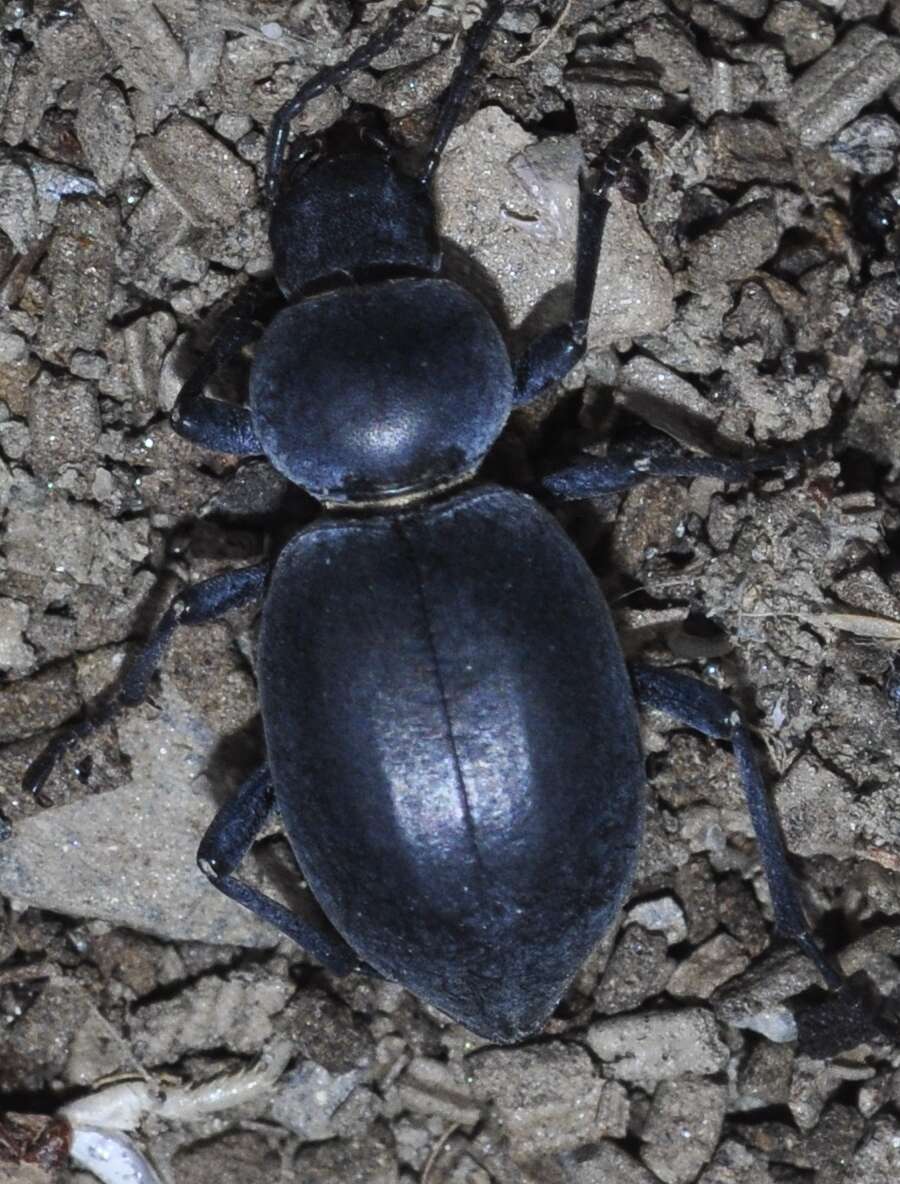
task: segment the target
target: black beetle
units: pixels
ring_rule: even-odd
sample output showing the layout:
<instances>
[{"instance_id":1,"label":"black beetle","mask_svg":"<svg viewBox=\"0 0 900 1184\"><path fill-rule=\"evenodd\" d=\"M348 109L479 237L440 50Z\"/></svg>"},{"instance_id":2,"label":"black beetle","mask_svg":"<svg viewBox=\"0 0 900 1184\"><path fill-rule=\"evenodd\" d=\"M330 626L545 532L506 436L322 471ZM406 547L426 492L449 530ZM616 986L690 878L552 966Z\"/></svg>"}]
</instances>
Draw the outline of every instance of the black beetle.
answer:
<instances>
[{"instance_id":1,"label":"black beetle","mask_svg":"<svg viewBox=\"0 0 900 1184\"><path fill-rule=\"evenodd\" d=\"M363 968L398 982L490 1041L512 1042L540 1030L586 956L611 925L631 885L642 829L645 775L637 722L638 704L661 708L692 727L733 744L771 891L777 927L806 949L831 987L842 979L812 939L743 722L728 697L684 675L626 665L595 577L550 513L525 494L477 482L477 470L512 410L567 373L582 355L610 189L644 135L631 127L613 139L600 169L582 178L572 315L537 338L516 365L484 305L442 276L429 183L503 2L491 0L472 29L438 115L434 137L418 170L401 167L391 146L357 125L342 125L318 145L302 138L286 160L288 126L307 100L382 53L405 27L416 5L397 8L383 30L342 64L316 74L274 119L267 165L275 275L286 301L256 346L247 407L227 404L203 393L213 373L255 335L254 323L238 308L181 391L173 422L183 436L222 453L265 456L283 475L322 501L322 516L291 539L274 563L222 574L180 592L102 710L56 738L28 772L27 785L39 789L63 749L144 695L176 626L208 621L241 604L263 600L258 670L267 759L217 815L199 847L199 865L219 889L279 928L338 974ZM670 450L588 456L543 480L542 493L560 501L626 489L650 477L710 475L737 482L777 459L720 460ZM278 807L296 859L334 930L318 929L236 877L235 870L273 807Z\"/></svg>"}]
</instances>

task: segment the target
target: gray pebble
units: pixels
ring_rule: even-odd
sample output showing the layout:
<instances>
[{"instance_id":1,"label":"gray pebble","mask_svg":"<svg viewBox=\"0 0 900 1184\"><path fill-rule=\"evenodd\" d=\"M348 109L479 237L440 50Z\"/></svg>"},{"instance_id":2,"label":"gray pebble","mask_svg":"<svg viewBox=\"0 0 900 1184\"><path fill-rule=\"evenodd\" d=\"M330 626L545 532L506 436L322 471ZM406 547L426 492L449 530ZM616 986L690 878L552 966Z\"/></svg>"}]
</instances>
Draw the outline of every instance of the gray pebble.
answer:
<instances>
[{"instance_id":1,"label":"gray pebble","mask_svg":"<svg viewBox=\"0 0 900 1184\"><path fill-rule=\"evenodd\" d=\"M651 1011L632 1016L623 1016L595 1023L588 1029L587 1042L596 1055L602 1060L610 1063L610 1070L619 1079L647 1084L679 1077L686 1073L705 1075L719 1072L728 1060L728 1049L721 1040L712 1013L700 1008L684 1008L673 1011Z\"/></svg>"}]
</instances>

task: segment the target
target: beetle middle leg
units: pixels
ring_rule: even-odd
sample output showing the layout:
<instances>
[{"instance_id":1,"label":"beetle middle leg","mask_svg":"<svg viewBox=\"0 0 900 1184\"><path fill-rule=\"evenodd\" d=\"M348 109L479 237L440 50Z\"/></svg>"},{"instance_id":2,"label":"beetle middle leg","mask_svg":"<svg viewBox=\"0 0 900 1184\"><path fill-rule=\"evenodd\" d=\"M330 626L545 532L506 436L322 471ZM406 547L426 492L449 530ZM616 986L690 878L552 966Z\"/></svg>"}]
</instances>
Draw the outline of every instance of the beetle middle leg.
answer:
<instances>
[{"instance_id":1,"label":"beetle middle leg","mask_svg":"<svg viewBox=\"0 0 900 1184\"><path fill-rule=\"evenodd\" d=\"M253 602L262 598L269 569L269 564L261 564L223 573L194 585L178 593L142 648L128 664L115 689L90 716L70 726L53 739L29 767L23 779L24 789L39 793L62 754L115 717L126 707L137 705L146 698L152 677L159 666L178 626L201 624L215 619L230 610Z\"/></svg>"},{"instance_id":2,"label":"beetle middle leg","mask_svg":"<svg viewBox=\"0 0 900 1184\"><path fill-rule=\"evenodd\" d=\"M814 459L820 454L824 437L814 432L806 439L780 449L750 454L742 458L723 457L695 453L674 445L669 437L656 434L640 448L613 449L601 458L587 453L579 456L572 464L548 474L540 482L542 489L558 500L578 500L627 491L649 479L710 477L729 483L746 482L754 473L769 470L783 470Z\"/></svg>"},{"instance_id":3,"label":"beetle middle leg","mask_svg":"<svg viewBox=\"0 0 900 1184\"><path fill-rule=\"evenodd\" d=\"M274 804L274 790L268 766L263 765L247 778L232 797L220 808L201 841L197 855L198 865L214 886L258 917L273 925L336 974L346 974L360 967L360 960L350 946L334 932L328 932L303 920L285 906L232 874L242 861L272 811Z\"/></svg>"},{"instance_id":4,"label":"beetle middle leg","mask_svg":"<svg viewBox=\"0 0 900 1184\"><path fill-rule=\"evenodd\" d=\"M733 748L772 900L776 930L796 942L811 959L830 988L837 989L844 985L844 979L814 939L790 868L776 813L767 794L746 726L735 703L721 692L691 677L668 670L636 665L631 670L639 705L664 711L682 723L712 738L728 740Z\"/></svg>"}]
</instances>

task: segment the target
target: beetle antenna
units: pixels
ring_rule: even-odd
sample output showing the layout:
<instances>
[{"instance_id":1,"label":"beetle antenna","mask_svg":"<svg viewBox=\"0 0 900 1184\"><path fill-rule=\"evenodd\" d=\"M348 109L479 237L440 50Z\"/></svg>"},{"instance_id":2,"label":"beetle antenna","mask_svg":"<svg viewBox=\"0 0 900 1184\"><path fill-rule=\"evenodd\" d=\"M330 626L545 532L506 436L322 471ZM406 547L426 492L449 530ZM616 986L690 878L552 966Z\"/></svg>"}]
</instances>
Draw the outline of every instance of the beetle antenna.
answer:
<instances>
[{"instance_id":1,"label":"beetle antenna","mask_svg":"<svg viewBox=\"0 0 900 1184\"><path fill-rule=\"evenodd\" d=\"M302 84L296 95L282 106L273 118L268 137L265 191L269 202L274 204L278 191L291 122L306 104L332 86L338 85L357 70L365 66L395 43L421 7L421 0L407 0L394 10L384 27L342 62L323 68Z\"/></svg>"},{"instance_id":2,"label":"beetle antenna","mask_svg":"<svg viewBox=\"0 0 900 1184\"><path fill-rule=\"evenodd\" d=\"M470 88L484 50L491 33L507 5L506 0L488 0L482 16L472 27L467 38L464 50L444 97L432 141L421 176L424 185L429 185L447 142L459 117L462 105Z\"/></svg>"}]
</instances>

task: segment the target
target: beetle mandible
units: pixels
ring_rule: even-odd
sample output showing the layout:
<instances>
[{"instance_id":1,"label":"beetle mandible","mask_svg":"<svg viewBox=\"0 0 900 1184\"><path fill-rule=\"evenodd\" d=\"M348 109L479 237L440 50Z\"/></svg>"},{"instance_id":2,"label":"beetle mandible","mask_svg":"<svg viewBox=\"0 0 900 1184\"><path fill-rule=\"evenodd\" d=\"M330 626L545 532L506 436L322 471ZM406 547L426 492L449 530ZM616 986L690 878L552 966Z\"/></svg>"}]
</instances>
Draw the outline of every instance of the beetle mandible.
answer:
<instances>
[{"instance_id":1,"label":"beetle mandible","mask_svg":"<svg viewBox=\"0 0 900 1184\"><path fill-rule=\"evenodd\" d=\"M831 988L843 980L811 936L744 722L730 698L690 677L647 667L627 668L596 578L551 514L529 495L478 481L478 469L512 412L568 373L582 355L611 190L644 134L633 127L613 138L600 165L581 179L573 296L568 318L542 333L514 363L490 314L475 296L443 275L430 184L489 37L506 5L490 0L469 33L418 168L401 165L394 147L349 120L317 142L299 136L288 152L289 126L310 99L375 59L397 39L418 7L407 2L347 61L314 74L273 119L266 178L275 276L285 301L257 344L246 407L223 403L205 392L215 372L254 338L254 322L238 307L181 390L172 420L179 434L207 448L241 456L264 455L280 473L321 501L322 515L288 541L275 562L220 574L179 593L103 708L58 736L29 770L27 784L39 789L61 753L125 706L141 702L176 628L212 620L238 605L263 602L258 670L266 759L217 814L199 846L198 864L218 889L278 928L337 974L363 968L397 982L490 1041L513 1042L540 1030L587 955L612 924L631 886L642 830L645 776L637 708L650 705L733 747L761 851L778 929L804 947ZM672 452L584 456L542 481L542 494L554 501L628 489L652 477L708 475L735 482L775 463L771 458L726 459ZM333 928L319 929L237 877L238 865L276 806L300 868Z\"/></svg>"}]
</instances>

